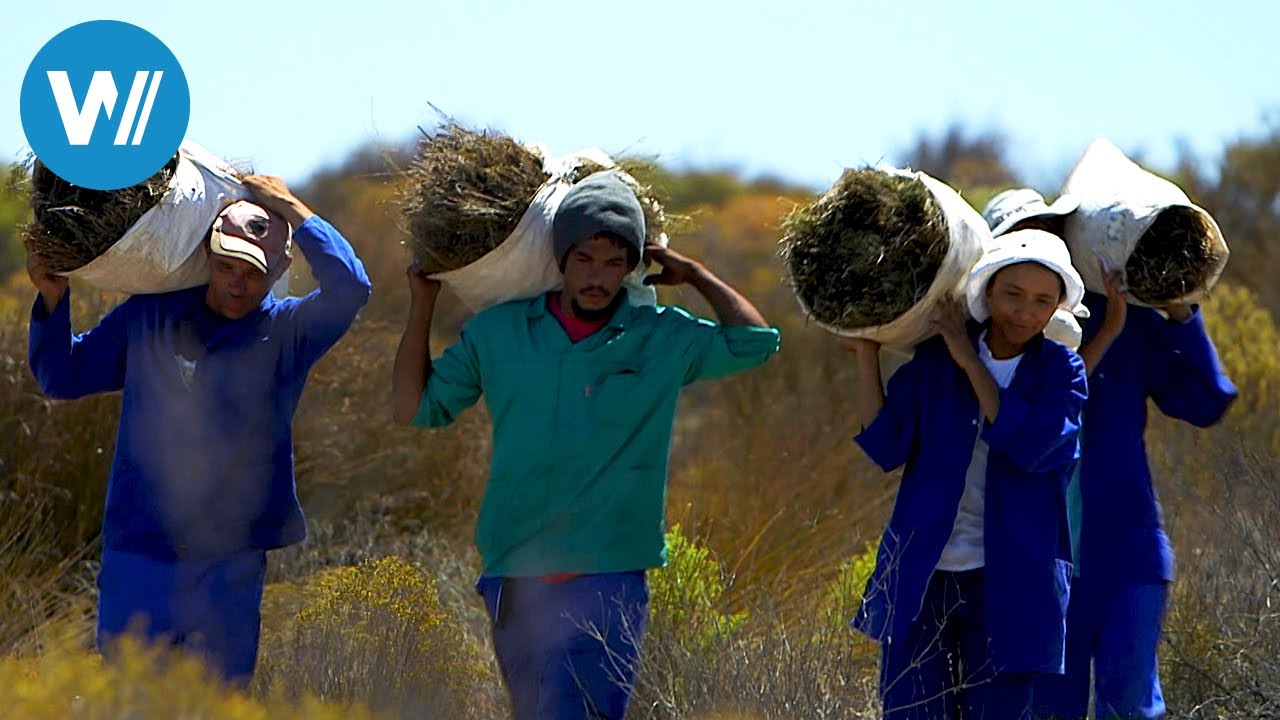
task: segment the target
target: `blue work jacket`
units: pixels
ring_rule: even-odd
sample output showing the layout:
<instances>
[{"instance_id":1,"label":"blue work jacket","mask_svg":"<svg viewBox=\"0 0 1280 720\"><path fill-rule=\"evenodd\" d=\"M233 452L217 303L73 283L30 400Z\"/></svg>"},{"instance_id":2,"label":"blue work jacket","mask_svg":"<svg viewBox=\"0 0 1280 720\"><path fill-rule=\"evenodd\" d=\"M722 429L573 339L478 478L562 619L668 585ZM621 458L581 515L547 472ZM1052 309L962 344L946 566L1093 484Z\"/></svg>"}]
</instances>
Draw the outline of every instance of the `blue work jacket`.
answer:
<instances>
[{"instance_id":1,"label":"blue work jacket","mask_svg":"<svg viewBox=\"0 0 1280 720\"><path fill-rule=\"evenodd\" d=\"M913 358L890 379L882 411L855 440L886 473L905 465L893 513L882 539L875 568L854 626L883 643L907 637L908 628L919 613L927 586L951 534L978 436L989 445L984 510L985 595L993 659L1003 671L1061 673L1063 668L1065 620L1072 566L1065 491L1070 472L1077 459L1080 418L1087 394L1086 370L1078 354L1039 335L1028 344L1009 387L1000 390L1000 406L995 423L986 423L969 380L952 358L940 337L919 345ZM968 331L975 346L982 328L972 324Z\"/></svg>"},{"instance_id":2,"label":"blue work jacket","mask_svg":"<svg viewBox=\"0 0 1280 720\"><path fill-rule=\"evenodd\" d=\"M132 296L108 313L96 327L81 335L72 334L69 291L51 313L37 296L30 320L29 362L41 389L51 397L67 399L123 389L120 423L107 489L103 529L105 548L167 560L217 557L249 549L271 549L303 540L305 525L294 484L291 424L309 369L346 331L370 295L370 283L361 263L343 236L319 216L311 216L296 229L293 238L306 257L320 287L305 297L278 299L268 294L257 309L236 321L215 316L205 304L206 286L162 294Z\"/></svg>"},{"instance_id":3,"label":"blue work jacket","mask_svg":"<svg viewBox=\"0 0 1280 720\"><path fill-rule=\"evenodd\" d=\"M1091 391L1085 408L1081 447L1080 487L1081 503L1080 576L1106 583L1145 584L1172 580L1175 572L1174 555L1168 538L1163 530L1160 505L1152 481L1144 439L1148 416L1148 398L1166 415L1204 428L1218 421L1239 393L1224 370L1197 307L1186 323L1168 319L1152 309L1130 305L1125 326L1090 376ZM1086 342L1099 331L1106 309L1106 296L1088 292L1085 303L1092 312L1085 329Z\"/></svg>"}]
</instances>

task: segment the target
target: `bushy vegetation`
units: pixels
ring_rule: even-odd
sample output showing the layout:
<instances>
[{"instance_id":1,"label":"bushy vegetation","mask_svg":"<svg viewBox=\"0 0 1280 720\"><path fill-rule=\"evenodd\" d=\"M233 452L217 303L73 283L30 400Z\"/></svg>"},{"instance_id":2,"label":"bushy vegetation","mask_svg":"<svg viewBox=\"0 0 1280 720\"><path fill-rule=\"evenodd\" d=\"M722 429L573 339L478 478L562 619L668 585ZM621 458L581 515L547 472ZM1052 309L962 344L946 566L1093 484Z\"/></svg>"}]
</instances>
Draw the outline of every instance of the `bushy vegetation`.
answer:
<instances>
[{"instance_id":1,"label":"bushy vegetation","mask_svg":"<svg viewBox=\"0 0 1280 720\"><path fill-rule=\"evenodd\" d=\"M487 619L472 586L479 569L470 538L488 468L489 420L479 406L447 430L417 431L393 426L387 407L390 365L407 306L403 268L408 261L394 217L394 187L376 173L333 171L300 192L351 238L374 278L374 298L348 336L314 369L295 422L299 492L311 519L309 543L272 554L259 675L248 696L215 688L193 666L138 648L138 665L103 667L90 653L97 534L120 397L58 402L41 397L26 367L26 319L33 293L20 272L0 285L0 654L0 706L15 717L358 717L376 711L392 717L502 717L506 701L487 643ZM779 222L806 195L774 181L744 182L727 172L666 175L667 209L693 217L697 229L671 240L747 293L783 332L783 352L759 371L685 391L674 440L669 505L671 568L651 573L652 613L632 715L636 718L838 718L875 715L876 648L848 628L896 490L896 477L881 474L852 446L854 373L847 355L801 315L775 256ZM1222 424L1204 432L1153 417L1149 446L1166 517L1180 560L1161 661L1172 715L1240 720L1280 713L1280 624L1274 609L1280 601L1280 481L1274 466L1280 451L1280 346L1273 289L1260 287L1256 266L1271 260L1277 205L1259 143L1230 151L1248 160L1250 172L1223 170L1221 186L1199 188L1215 215L1232 204L1231 186L1271 220L1230 215L1250 236L1226 235L1236 255L1227 278L1203 308L1210 331L1243 395ZM76 327L86 328L117 299L75 287ZM967 168L962 139L917 150L940 167ZM984 144L972 182L987 185L1010 176ZM465 312L446 300L434 345L439 349L455 334ZM692 290L673 290L663 300L710 313Z\"/></svg>"}]
</instances>

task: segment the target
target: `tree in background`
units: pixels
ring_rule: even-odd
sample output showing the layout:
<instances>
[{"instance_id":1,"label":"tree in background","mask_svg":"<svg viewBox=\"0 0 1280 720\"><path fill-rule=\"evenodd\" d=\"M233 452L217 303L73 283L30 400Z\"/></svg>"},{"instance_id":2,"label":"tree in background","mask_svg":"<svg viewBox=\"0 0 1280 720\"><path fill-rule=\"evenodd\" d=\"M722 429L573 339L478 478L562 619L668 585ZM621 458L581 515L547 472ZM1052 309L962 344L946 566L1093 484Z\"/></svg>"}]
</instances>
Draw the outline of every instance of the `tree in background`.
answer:
<instances>
[{"instance_id":1,"label":"tree in background","mask_svg":"<svg viewBox=\"0 0 1280 720\"><path fill-rule=\"evenodd\" d=\"M966 195L971 193L989 195L1000 190L1020 185L1022 181L1008 161L1007 139L1001 131L987 130L975 134L969 131L960 123L953 123L939 137L919 136L910 150L902 156L904 163L911 168L925 172L951 185Z\"/></svg>"},{"instance_id":2,"label":"tree in background","mask_svg":"<svg viewBox=\"0 0 1280 720\"><path fill-rule=\"evenodd\" d=\"M24 183L25 175L19 166L10 166L0 181L0 218L0 281L25 266L25 252L18 234L19 228L30 220L30 210Z\"/></svg>"},{"instance_id":3,"label":"tree in background","mask_svg":"<svg viewBox=\"0 0 1280 720\"><path fill-rule=\"evenodd\" d=\"M1262 137L1241 137L1228 145L1216 164L1205 164L1184 150L1176 178L1192 199L1211 213L1221 228L1231 250L1231 258L1225 271L1226 278L1249 288L1257 294L1261 305L1276 313L1280 313L1280 251L1275 245L1280 238L1280 110L1267 123L1268 129Z\"/></svg>"}]
</instances>

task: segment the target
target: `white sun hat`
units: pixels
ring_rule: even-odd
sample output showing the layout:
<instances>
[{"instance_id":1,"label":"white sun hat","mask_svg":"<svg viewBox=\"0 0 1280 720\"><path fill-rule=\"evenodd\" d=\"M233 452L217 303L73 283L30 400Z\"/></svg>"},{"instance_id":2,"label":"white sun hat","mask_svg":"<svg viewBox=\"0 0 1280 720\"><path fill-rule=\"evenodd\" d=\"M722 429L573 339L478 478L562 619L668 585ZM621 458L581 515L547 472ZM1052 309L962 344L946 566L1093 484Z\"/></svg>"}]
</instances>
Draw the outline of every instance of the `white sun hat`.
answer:
<instances>
[{"instance_id":1,"label":"white sun hat","mask_svg":"<svg viewBox=\"0 0 1280 720\"><path fill-rule=\"evenodd\" d=\"M999 270L1012 265L1030 262L1042 265L1058 274L1062 279L1066 292L1059 305L1078 317L1088 317L1089 311L1081 304L1085 293L1083 281L1071 262L1070 254L1064 242L1052 233L1038 230L1021 230L995 237L987 251L970 272L966 286L966 297L970 314L981 323L990 317L990 310L986 298L986 287Z\"/></svg>"},{"instance_id":2,"label":"white sun hat","mask_svg":"<svg viewBox=\"0 0 1280 720\"><path fill-rule=\"evenodd\" d=\"M991 229L993 236L998 236L1007 232L1020 222L1036 217L1051 216L1065 216L1076 210L1079 205L1078 199L1070 195L1062 195L1051 205L1035 190L1027 188L1005 190L992 198L984 208L982 214Z\"/></svg>"}]
</instances>

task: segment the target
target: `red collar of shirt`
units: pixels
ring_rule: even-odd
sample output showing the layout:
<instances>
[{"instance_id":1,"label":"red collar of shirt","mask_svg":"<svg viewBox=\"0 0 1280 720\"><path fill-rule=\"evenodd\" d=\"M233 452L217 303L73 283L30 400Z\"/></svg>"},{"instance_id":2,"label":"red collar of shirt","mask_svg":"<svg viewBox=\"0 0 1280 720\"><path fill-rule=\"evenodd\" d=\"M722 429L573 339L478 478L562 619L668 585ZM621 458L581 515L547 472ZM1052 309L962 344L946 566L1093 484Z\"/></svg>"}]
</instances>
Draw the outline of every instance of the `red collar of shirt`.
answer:
<instances>
[{"instance_id":1,"label":"red collar of shirt","mask_svg":"<svg viewBox=\"0 0 1280 720\"><path fill-rule=\"evenodd\" d=\"M581 319L571 313L566 313L561 306L561 292L552 292L547 294L547 306L552 315L557 319L573 343L576 343L590 336L607 325L608 320L590 321Z\"/></svg>"}]
</instances>

